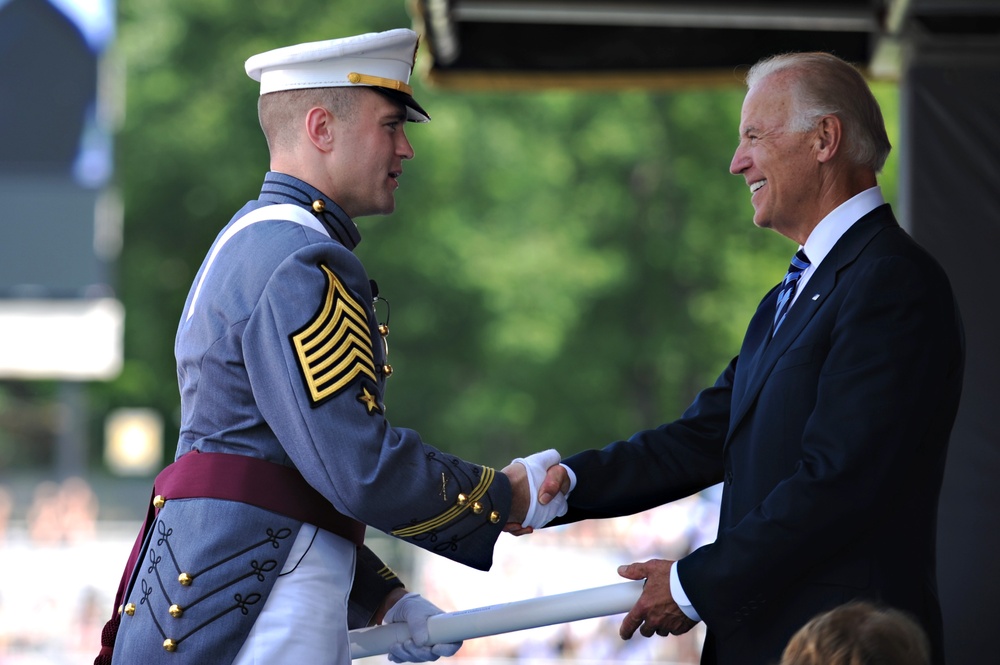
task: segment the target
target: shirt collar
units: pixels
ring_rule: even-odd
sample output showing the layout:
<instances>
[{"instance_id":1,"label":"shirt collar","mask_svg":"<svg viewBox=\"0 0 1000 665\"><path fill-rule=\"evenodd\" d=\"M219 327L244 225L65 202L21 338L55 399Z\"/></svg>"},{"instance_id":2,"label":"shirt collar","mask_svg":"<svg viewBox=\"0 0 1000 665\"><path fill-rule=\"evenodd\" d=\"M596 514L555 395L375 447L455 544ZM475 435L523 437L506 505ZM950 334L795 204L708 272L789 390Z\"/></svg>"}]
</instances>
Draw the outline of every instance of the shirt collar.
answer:
<instances>
[{"instance_id":1,"label":"shirt collar","mask_svg":"<svg viewBox=\"0 0 1000 665\"><path fill-rule=\"evenodd\" d=\"M841 237L859 220L873 210L886 203L880 187L876 185L860 193L849 199L836 208L820 221L810 234L803 248L813 269L818 266Z\"/></svg>"}]
</instances>

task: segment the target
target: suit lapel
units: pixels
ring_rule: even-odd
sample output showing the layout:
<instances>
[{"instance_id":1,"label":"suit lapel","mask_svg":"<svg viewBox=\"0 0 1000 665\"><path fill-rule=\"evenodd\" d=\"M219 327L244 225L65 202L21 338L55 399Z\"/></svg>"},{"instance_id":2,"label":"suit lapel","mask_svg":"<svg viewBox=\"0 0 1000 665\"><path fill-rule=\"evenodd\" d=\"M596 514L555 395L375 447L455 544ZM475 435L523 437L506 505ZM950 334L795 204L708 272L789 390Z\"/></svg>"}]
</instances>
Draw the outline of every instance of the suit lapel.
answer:
<instances>
[{"instance_id":1,"label":"suit lapel","mask_svg":"<svg viewBox=\"0 0 1000 665\"><path fill-rule=\"evenodd\" d=\"M733 411L731 415L729 437L730 439L754 402L776 363L803 331L836 287L840 273L852 264L867 244L884 228L898 226L888 205L883 205L863 217L842 236L824 259L798 296L775 335L770 338L770 328L757 345L744 345L734 382ZM777 289L765 299L749 329L760 328L760 317L773 316ZM745 366L742 354L749 350L750 354Z\"/></svg>"}]
</instances>

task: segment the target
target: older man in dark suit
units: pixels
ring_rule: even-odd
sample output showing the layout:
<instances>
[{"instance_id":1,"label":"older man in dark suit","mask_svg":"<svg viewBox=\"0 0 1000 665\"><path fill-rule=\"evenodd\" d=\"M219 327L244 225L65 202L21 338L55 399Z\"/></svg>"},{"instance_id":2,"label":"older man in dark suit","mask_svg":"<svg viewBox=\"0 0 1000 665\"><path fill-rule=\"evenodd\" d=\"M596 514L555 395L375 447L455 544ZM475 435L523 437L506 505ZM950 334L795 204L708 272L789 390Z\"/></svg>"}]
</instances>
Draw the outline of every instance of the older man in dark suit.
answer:
<instances>
[{"instance_id":1,"label":"older man in dark suit","mask_svg":"<svg viewBox=\"0 0 1000 665\"><path fill-rule=\"evenodd\" d=\"M724 484L718 538L677 561L653 560L621 567L623 577L647 580L642 596L622 622L621 637L681 634L702 620L708 629L701 662L724 665L763 665L777 661L790 636L813 616L852 599L870 599L911 613L929 634L936 664L942 661L942 630L935 575L936 512L948 441L959 400L964 358L963 330L949 281L939 265L899 227L875 180L890 150L879 106L857 69L827 53L779 55L751 68L732 173L743 176L751 192L755 225L782 233L800 246L784 280L764 297L749 324L742 348L713 386L701 392L681 418L597 450L582 451L549 470L540 498L571 488L567 521L631 514L673 501L720 482Z\"/></svg>"}]
</instances>

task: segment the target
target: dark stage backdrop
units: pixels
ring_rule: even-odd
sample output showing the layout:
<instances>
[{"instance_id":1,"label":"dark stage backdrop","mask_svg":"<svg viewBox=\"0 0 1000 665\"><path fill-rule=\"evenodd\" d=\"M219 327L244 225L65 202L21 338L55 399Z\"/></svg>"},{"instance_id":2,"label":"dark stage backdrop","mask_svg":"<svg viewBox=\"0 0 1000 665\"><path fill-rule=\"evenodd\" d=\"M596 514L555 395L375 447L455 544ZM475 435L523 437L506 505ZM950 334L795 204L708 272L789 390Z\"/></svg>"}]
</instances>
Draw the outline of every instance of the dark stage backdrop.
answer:
<instances>
[{"instance_id":1,"label":"dark stage backdrop","mask_svg":"<svg viewBox=\"0 0 1000 665\"><path fill-rule=\"evenodd\" d=\"M1000 439L1000 301L997 256L1000 246L1000 59L1000 47L977 50L964 45L917 50L906 73L902 88L904 117L901 189L904 217L913 236L938 257L950 275L962 309L966 329L968 353L962 402L951 442L939 515L939 577L949 665L977 665L997 658L996 626L1000 623Z\"/></svg>"}]
</instances>

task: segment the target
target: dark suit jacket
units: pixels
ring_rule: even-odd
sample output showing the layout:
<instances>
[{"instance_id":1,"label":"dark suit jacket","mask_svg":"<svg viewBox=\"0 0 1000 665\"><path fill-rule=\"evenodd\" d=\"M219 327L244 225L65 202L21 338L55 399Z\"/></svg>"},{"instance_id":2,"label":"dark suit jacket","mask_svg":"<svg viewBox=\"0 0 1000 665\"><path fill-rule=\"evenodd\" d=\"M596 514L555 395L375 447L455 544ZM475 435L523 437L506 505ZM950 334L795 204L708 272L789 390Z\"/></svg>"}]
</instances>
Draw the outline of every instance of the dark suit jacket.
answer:
<instances>
[{"instance_id":1,"label":"dark suit jacket","mask_svg":"<svg viewBox=\"0 0 1000 665\"><path fill-rule=\"evenodd\" d=\"M712 387L702 391L680 419L597 450L583 452L564 460L579 477L565 521L633 514L723 482L718 538L679 561L681 584L708 628L702 663L764 665L776 662L791 635L815 614L854 598L872 599L913 613L929 634L938 662L942 659L942 629L935 575L935 539L937 508L948 440L959 400L965 351L961 323L949 281L939 265L898 226L887 204L862 217L837 243L810 278L773 340L770 335L777 288L764 297L749 325L739 357L732 361Z\"/></svg>"}]
</instances>

